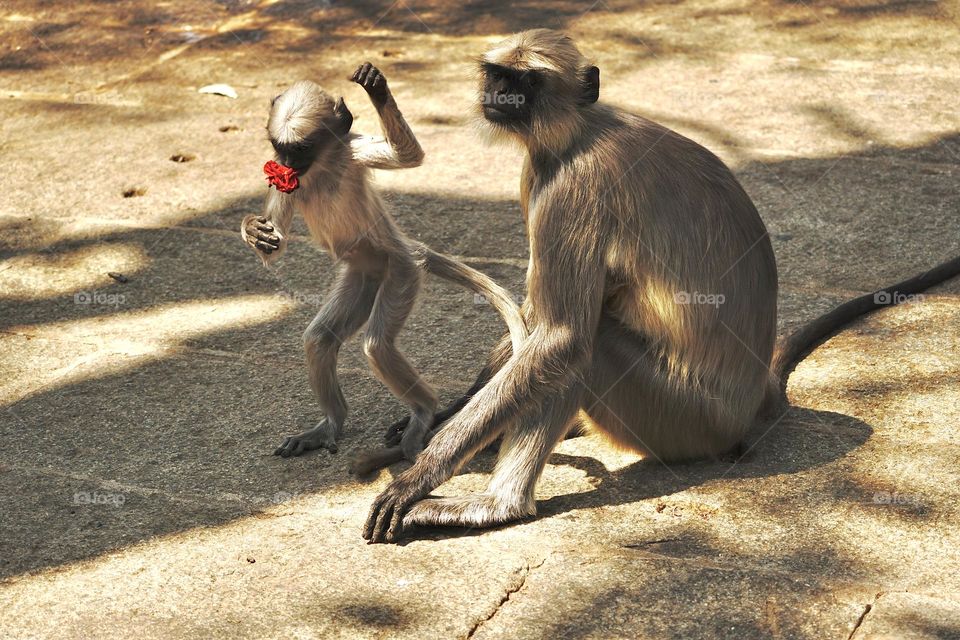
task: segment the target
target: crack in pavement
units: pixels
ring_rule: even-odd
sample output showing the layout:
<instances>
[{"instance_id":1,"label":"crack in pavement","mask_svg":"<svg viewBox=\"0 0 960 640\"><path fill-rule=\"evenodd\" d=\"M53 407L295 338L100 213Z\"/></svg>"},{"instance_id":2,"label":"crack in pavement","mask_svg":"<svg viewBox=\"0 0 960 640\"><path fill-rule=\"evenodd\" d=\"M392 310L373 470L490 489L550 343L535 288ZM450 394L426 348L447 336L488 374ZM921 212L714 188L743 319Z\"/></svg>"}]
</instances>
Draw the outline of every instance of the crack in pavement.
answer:
<instances>
[{"instance_id":1,"label":"crack in pavement","mask_svg":"<svg viewBox=\"0 0 960 640\"><path fill-rule=\"evenodd\" d=\"M855 624L847 640L852 640L862 626L868 615L873 609L880 598L885 592L881 591L876 594L872 602L865 605L864 609Z\"/></svg>"},{"instance_id":2,"label":"crack in pavement","mask_svg":"<svg viewBox=\"0 0 960 640\"><path fill-rule=\"evenodd\" d=\"M527 579L534 569L541 568L546 561L546 556L538 564L531 566L528 561L519 571L515 572L516 578L512 583L508 585L504 593L488 615L477 620L470 629L464 638L470 640L481 628L484 625L495 617L506 603L510 600L513 594L521 590L525 585Z\"/></svg>"}]
</instances>

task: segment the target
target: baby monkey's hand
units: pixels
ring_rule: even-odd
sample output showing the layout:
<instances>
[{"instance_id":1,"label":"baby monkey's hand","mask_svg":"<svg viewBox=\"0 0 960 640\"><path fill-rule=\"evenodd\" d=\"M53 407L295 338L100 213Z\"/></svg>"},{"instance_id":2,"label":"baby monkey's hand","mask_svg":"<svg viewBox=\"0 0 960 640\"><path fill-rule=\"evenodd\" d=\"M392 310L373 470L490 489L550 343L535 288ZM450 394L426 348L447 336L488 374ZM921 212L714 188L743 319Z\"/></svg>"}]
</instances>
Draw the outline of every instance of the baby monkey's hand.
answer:
<instances>
[{"instance_id":1,"label":"baby monkey's hand","mask_svg":"<svg viewBox=\"0 0 960 640\"><path fill-rule=\"evenodd\" d=\"M243 228L247 244L259 252L269 254L279 249L280 245L280 238L275 229L272 223L262 216L252 215L247 215L243 222Z\"/></svg>"},{"instance_id":2,"label":"baby monkey's hand","mask_svg":"<svg viewBox=\"0 0 960 640\"><path fill-rule=\"evenodd\" d=\"M374 66L371 63L367 62L358 67L350 79L363 87L368 94L375 106L379 107L384 105L389 96L389 92L386 79L379 69Z\"/></svg>"}]
</instances>

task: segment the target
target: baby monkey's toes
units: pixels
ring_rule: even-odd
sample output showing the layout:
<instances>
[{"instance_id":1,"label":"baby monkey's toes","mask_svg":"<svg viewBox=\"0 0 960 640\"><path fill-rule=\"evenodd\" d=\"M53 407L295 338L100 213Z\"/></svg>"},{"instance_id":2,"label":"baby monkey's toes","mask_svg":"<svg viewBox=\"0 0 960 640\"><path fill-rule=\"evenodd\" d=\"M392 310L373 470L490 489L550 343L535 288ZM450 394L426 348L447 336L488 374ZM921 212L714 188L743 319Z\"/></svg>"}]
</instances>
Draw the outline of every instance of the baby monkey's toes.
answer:
<instances>
[{"instance_id":1,"label":"baby monkey's toes","mask_svg":"<svg viewBox=\"0 0 960 640\"><path fill-rule=\"evenodd\" d=\"M318 449L325 449L332 453L337 453L338 449L335 430L330 423L325 420L313 428L296 435L286 436L280 446L275 449L274 454L284 457L298 456L308 451Z\"/></svg>"}]
</instances>

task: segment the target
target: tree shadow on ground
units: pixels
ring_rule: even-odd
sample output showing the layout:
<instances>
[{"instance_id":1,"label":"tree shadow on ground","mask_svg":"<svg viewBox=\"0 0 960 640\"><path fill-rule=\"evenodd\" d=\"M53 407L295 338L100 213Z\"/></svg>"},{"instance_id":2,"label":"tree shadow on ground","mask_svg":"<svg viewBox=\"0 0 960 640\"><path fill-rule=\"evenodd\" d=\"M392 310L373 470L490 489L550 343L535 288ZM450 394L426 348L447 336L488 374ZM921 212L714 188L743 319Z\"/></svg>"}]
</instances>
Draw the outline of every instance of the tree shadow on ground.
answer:
<instances>
[{"instance_id":1,"label":"tree shadow on ground","mask_svg":"<svg viewBox=\"0 0 960 640\"><path fill-rule=\"evenodd\" d=\"M132 58L156 56L187 46L200 52L229 52L244 48L256 51L303 53L338 50L369 37L369 31L392 31L404 36L417 34L465 37L510 33L540 27L567 29L584 17L613 24L612 40L650 56L672 53L710 57L716 44L711 40L696 44L673 43L659 38L651 29L638 34L629 20L662 7L685 14L690 21L752 18L764 27L796 38L800 34L812 40L835 37L831 28L870 21L906 18L945 22L951 18L939 2L924 0L841 0L813 4L788 0L776 0L717 8L679 7L671 0L660 0L639 5L627 1L533 0L518 2L503 0L469 0L455 5L441 0L360 0L353 2L317 2L313 0L287 0L258 4L228 1L213 2L191 1L145 7L136 0L124 0L109 3L83 2L69 5L11 0L3 6L11 13L30 16L31 20L6 26L11 51L0 55L0 71L34 71L57 65L99 62L113 65ZM384 56L395 54L387 47ZM378 41L389 40L378 34Z\"/></svg>"},{"instance_id":2,"label":"tree shadow on ground","mask_svg":"<svg viewBox=\"0 0 960 640\"><path fill-rule=\"evenodd\" d=\"M300 334L315 311L330 278L330 264L304 243L293 244L279 276L263 270L232 232L245 212L259 209L259 198L242 197L215 211L202 212L172 230L121 230L79 239L63 239L22 251L13 240L3 248L5 259L43 250L55 256L87 245L128 243L144 247L147 260L128 285L112 284L110 290L128 292L124 306L95 308L74 304L73 290L5 305L0 325L12 335L7 361L29 385L31 369L62 356L64 348L103 354L103 368L77 377L69 371L4 407L0 438L5 443L0 472L0 499L4 517L0 577L66 564L157 537L197 527L214 526L257 513L297 495L331 492L354 481L346 473L348 455L370 442L378 442L385 426L402 413L399 404L368 374L355 340L345 348L342 362L344 390L353 410L342 453L281 460L270 455L279 435L306 427L319 417L302 369ZM867 290L900 268L890 255L914 244L929 265L956 248L956 237L917 237L915 229L901 229L898 246L876 251L876 237L858 235L861 228L879 224L905 198L919 215L943 212L941 192L926 189L934 178L956 184L955 170L924 174L926 167L956 163L948 151L959 139L955 136L914 149L885 149L838 158L804 159L749 166L741 173L748 186L757 186L759 209L775 232L797 225L792 237L835 254L839 246L865 257L839 273L826 273L806 258L791 252L791 240L775 241L785 283L811 281L821 290L842 281ZM870 436L872 427L849 416L795 408L768 434L754 434L756 446L740 463L703 463L665 467L649 460L609 474L589 458L556 457L600 480L596 491L555 497L540 504L546 518L584 509L648 500L698 486L819 469L844 490L823 499L858 503L864 496L857 478L846 476L833 464L854 453ZM403 229L449 253L482 256L497 252L507 260L483 265L493 276L516 290L522 281L525 248L517 203L435 195L388 193ZM471 380L489 347L504 329L496 315L463 292L432 281L427 287L432 303L420 305L404 333L405 349L429 380L445 380L444 395L451 398ZM98 334L99 322L122 331L128 314L211 301L226 307L240 294L274 296L293 292L316 296L273 319L250 318L249 323L198 334L169 327L171 348L140 356L109 347L110 337ZM824 217L817 226L807 226L773 189L785 181L806 199L828 202L833 191L856 186L863 166L879 157L916 162L913 176L901 165L896 199L871 194L870 184L863 186L866 203L858 219ZM39 334L51 323L73 323L95 319L87 334L61 341ZM857 242L871 247L873 252L857 251ZM369 505L365 502L351 506L363 513ZM904 517L924 518L923 510Z\"/></svg>"}]
</instances>

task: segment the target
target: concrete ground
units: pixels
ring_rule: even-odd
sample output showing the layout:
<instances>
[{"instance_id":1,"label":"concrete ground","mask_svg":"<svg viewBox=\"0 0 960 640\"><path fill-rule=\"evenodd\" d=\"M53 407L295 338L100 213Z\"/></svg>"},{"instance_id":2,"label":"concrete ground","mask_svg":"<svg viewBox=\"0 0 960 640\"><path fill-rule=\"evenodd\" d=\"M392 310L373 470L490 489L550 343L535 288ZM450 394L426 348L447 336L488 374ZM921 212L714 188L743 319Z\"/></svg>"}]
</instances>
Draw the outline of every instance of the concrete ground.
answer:
<instances>
[{"instance_id":1,"label":"concrete ground","mask_svg":"<svg viewBox=\"0 0 960 640\"><path fill-rule=\"evenodd\" d=\"M520 154L483 145L470 122L472 57L509 32L537 26L563 27L603 71L602 99L659 120L715 150L736 170L771 230L781 276L780 323L784 332L845 299L937 264L960 252L960 40L955 3L905 0L598 2L276 1L62 3L0 0L0 300L0 637L511 638L960 638L960 339L960 281L861 320L817 349L790 378L791 411L770 429L751 432L748 453L739 461L666 466L615 451L594 436L568 440L551 459L538 490L539 519L492 531L426 531L402 545L366 546L359 533L369 505L399 466L366 483L347 475L348 456L378 439L403 408L370 375L355 340L345 347L341 369L352 414L340 452L285 460L269 455L283 434L303 429L319 417L305 377L300 337L331 279L331 262L300 234L274 271L265 270L237 237L240 218L258 210L265 191L260 167L270 154L263 130L268 100L294 79L309 77L346 96L360 132L378 128L366 97L344 77L364 59L381 65L428 156L422 168L376 176L403 229L440 250L457 254L521 293L527 250L517 204ZM465 390L503 326L494 312L463 291L433 280L402 338L405 349L446 400ZM481 489L494 457L485 453L438 492L452 494ZM237 89L238 99L199 94L199 86L223 82Z\"/></svg>"}]
</instances>

